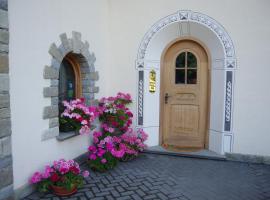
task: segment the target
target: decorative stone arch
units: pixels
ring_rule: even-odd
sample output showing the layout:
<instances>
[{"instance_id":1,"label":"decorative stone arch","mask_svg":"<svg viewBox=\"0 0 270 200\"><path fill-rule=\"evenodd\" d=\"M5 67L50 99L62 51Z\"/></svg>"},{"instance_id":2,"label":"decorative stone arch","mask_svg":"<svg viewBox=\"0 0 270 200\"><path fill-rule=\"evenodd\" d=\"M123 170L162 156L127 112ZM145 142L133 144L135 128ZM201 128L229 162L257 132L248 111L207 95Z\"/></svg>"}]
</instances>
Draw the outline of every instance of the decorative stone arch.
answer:
<instances>
[{"instance_id":1,"label":"decorative stone arch","mask_svg":"<svg viewBox=\"0 0 270 200\"><path fill-rule=\"evenodd\" d=\"M204 14L187 10L181 10L161 19L152 26L143 37L138 50L136 62L136 69L138 70L137 113L137 126L146 129L150 135L149 145L159 145L159 118L152 116L159 116L159 98L160 63L163 51L169 44L182 38L193 38L201 42L209 53L211 72L210 122L209 127L209 149L221 154L232 151L233 143L233 101L234 73L237 68L235 49L232 41L229 35L222 25L212 18ZM157 92L154 94L148 91L149 74L151 70L156 70L157 74Z\"/></svg>"},{"instance_id":2,"label":"decorative stone arch","mask_svg":"<svg viewBox=\"0 0 270 200\"><path fill-rule=\"evenodd\" d=\"M94 53L90 53L89 48L89 43L86 41L82 43L81 37L81 33L73 31L72 34L72 38L68 38L66 33L61 34L60 37L61 42L59 46L54 43L50 45L49 53L52 57L51 66L45 66L43 75L44 79L50 80L50 86L43 89L43 97L51 99L51 105L44 107L43 114L43 119L49 119L48 129L43 132L41 140L45 140L59 136L58 103L58 97L59 71L62 60L68 55L72 54L76 59L80 66L82 91L82 95L86 100L86 104L91 105L96 104L97 100L94 99L94 94L98 92L99 88L95 86L95 81L97 81L99 77L94 65L96 58Z\"/></svg>"}]
</instances>

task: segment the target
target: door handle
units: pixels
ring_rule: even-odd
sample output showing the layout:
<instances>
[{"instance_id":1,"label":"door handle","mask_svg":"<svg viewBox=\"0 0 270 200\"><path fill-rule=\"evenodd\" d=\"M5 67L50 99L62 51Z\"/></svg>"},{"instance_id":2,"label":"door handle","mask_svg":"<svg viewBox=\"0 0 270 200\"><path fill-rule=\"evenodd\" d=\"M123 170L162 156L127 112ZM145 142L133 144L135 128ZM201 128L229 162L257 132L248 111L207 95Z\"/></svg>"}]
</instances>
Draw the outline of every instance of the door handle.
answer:
<instances>
[{"instance_id":1,"label":"door handle","mask_svg":"<svg viewBox=\"0 0 270 200\"><path fill-rule=\"evenodd\" d=\"M169 103L168 102L168 98L170 97L168 93L166 93L165 96L165 104Z\"/></svg>"}]
</instances>

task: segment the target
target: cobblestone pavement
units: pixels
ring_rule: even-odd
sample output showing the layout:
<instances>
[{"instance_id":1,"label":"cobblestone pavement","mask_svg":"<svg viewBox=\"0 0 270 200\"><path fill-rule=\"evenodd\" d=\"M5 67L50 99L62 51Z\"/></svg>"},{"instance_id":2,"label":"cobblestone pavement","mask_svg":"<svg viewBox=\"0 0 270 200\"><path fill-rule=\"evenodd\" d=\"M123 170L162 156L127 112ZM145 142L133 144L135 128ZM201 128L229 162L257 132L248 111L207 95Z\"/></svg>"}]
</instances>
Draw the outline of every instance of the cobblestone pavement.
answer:
<instances>
[{"instance_id":1,"label":"cobblestone pavement","mask_svg":"<svg viewBox=\"0 0 270 200\"><path fill-rule=\"evenodd\" d=\"M38 193L34 193L24 199L29 200L42 199L55 200L63 199L74 200L85 200L89 199L94 200L110 199L125 200L153 199L172 200L176 199L183 200L270 200L270 166L264 165L224 161L219 161L198 159L149 154L142 154L138 159L129 162L121 163L114 169L105 173L90 172L91 176L86 180L86 184L76 194L71 197L60 198L50 194L42 195Z\"/></svg>"}]
</instances>

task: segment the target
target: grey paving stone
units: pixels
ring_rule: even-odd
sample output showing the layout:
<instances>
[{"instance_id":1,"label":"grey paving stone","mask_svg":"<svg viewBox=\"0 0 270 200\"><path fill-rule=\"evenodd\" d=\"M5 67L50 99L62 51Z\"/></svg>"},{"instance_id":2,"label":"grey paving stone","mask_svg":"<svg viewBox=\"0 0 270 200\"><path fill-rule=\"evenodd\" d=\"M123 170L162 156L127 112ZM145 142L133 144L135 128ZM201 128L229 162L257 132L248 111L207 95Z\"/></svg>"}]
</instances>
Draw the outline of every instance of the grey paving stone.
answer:
<instances>
[{"instance_id":1,"label":"grey paving stone","mask_svg":"<svg viewBox=\"0 0 270 200\"><path fill-rule=\"evenodd\" d=\"M158 155L143 154L135 160L131 162L120 163L116 168L105 173L99 173L90 171L90 177L88 177L83 188L78 191L78 194L64 199L70 200L75 197L78 199L85 197L88 199L118 199L116 200L133 199L137 200L144 199L159 199L164 200L168 199L189 200L255 200L268 200L270 196L270 166L268 165L243 163L237 162L208 160ZM52 200L53 196L46 196L40 200L48 198ZM87 169L86 164L81 167ZM29 196L25 199L29 199L34 193Z\"/></svg>"}]
</instances>

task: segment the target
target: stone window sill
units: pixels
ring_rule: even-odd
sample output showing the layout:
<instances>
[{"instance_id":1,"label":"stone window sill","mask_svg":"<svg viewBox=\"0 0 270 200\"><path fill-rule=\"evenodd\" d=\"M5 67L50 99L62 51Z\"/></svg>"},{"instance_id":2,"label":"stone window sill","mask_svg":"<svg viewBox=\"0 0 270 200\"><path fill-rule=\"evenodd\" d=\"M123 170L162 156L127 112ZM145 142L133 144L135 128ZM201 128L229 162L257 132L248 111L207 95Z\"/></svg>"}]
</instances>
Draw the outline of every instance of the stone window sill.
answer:
<instances>
[{"instance_id":1,"label":"stone window sill","mask_svg":"<svg viewBox=\"0 0 270 200\"><path fill-rule=\"evenodd\" d=\"M72 131L68 132L60 132L58 136L56 138L57 140L61 142L61 141L65 141L65 140L81 135L77 132L75 131ZM92 125L91 130L91 131L95 129L97 127L96 125Z\"/></svg>"},{"instance_id":2,"label":"stone window sill","mask_svg":"<svg viewBox=\"0 0 270 200\"><path fill-rule=\"evenodd\" d=\"M58 134L60 135L55 138L59 141L64 141L68 139L72 138L79 135L77 132L73 131L69 132L61 132Z\"/></svg>"}]
</instances>

